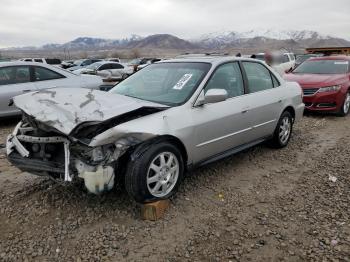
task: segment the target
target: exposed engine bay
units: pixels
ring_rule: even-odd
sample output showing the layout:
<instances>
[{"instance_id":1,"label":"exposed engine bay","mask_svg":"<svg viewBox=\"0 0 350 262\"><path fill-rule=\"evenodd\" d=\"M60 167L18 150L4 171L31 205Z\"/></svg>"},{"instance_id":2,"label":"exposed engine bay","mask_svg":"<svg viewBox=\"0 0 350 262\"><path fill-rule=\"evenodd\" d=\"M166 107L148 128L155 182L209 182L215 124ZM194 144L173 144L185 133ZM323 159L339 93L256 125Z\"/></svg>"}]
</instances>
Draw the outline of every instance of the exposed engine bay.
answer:
<instances>
[{"instance_id":1,"label":"exposed engine bay","mask_svg":"<svg viewBox=\"0 0 350 262\"><path fill-rule=\"evenodd\" d=\"M127 136L117 140L115 143L94 147L89 146L89 143L94 136L120 123L128 121L149 114L160 111L160 109L152 108L145 108L130 112L124 115L110 119L108 121L99 123L93 122L87 122L82 124L72 131L72 135L66 135L52 127L43 123L24 113L23 118L18 124L11 135L7 137L7 153L9 161L20 169L33 174L44 176L49 176L55 179L62 180L69 182L79 178L83 179L86 187L91 193L98 194L113 188L120 158L125 152L143 141L133 136Z\"/></svg>"}]
</instances>

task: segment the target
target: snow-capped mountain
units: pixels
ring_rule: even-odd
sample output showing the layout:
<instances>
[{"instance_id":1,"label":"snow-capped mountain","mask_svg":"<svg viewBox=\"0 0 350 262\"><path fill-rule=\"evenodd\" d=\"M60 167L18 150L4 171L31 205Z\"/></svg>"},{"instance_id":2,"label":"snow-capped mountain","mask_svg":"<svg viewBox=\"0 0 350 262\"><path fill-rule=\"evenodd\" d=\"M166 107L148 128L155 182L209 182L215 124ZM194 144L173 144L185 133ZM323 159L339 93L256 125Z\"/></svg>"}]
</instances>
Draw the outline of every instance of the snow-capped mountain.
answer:
<instances>
[{"instance_id":1,"label":"snow-capped mountain","mask_svg":"<svg viewBox=\"0 0 350 262\"><path fill-rule=\"evenodd\" d=\"M229 46L236 46L240 44L253 41L253 39L259 40L259 43L265 39L266 41L271 40L277 40L282 41L287 40L291 41L300 42L307 40L323 40L332 39L333 37L325 35L319 34L318 32L307 30L284 30L262 29L251 30L242 32L234 31L225 31L212 33L200 36L199 38L191 40L194 42L208 48L223 48Z\"/></svg>"},{"instance_id":2,"label":"snow-capped mountain","mask_svg":"<svg viewBox=\"0 0 350 262\"><path fill-rule=\"evenodd\" d=\"M80 37L63 44L49 44L39 47L6 48L9 50L49 50L56 51L71 50L75 51L88 50L105 50L119 48L167 49L190 50L221 50L234 48L242 49L247 48L263 50L266 49L278 49L283 48L291 50L297 49L299 50L307 47L344 46L350 46L350 41L341 38L324 35L314 31L306 30L299 31L295 30L256 29L242 32L234 31L225 31L206 34L195 39L187 40L168 34L157 34L144 37L133 35L127 38L119 39L110 39L87 37Z\"/></svg>"}]
</instances>

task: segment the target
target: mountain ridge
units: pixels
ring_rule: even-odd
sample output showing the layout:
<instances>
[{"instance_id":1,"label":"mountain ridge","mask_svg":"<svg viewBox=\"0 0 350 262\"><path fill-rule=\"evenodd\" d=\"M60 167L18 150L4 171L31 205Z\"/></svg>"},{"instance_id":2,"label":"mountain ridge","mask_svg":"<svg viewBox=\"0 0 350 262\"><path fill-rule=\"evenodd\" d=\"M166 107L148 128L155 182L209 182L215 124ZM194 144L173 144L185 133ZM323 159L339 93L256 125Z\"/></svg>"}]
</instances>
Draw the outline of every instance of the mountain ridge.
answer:
<instances>
[{"instance_id":1,"label":"mountain ridge","mask_svg":"<svg viewBox=\"0 0 350 262\"><path fill-rule=\"evenodd\" d=\"M205 49L217 49L219 50L233 48L259 48L263 49L272 48L279 48L298 49L313 46L313 47L338 46L350 46L350 41L342 38L327 35L323 35L315 31L307 30L283 30L261 29L256 29L243 32L233 31L226 31L209 33L190 40L183 39L170 34L155 34L144 37L134 34L127 38L115 39L109 39L93 37L79 37L63 44L48 44L38 47L31 47L9 48L4 50L94 50L113 49L117 48L124 49L142 48L147 49L174 49L182 50Z\"/></svg>"}]
</instances>

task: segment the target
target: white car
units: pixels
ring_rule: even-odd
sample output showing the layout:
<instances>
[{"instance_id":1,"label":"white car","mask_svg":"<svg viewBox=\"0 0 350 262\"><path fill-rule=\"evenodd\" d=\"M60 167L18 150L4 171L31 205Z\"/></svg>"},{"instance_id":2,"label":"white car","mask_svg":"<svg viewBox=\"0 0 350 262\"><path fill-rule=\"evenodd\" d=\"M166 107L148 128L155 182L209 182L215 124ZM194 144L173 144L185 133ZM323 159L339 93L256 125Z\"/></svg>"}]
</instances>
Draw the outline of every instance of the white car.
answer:
<instances>
[{"instance_id":1,"label":"white car","mask_svg":"<svg viewBox=\"0 0 350 262\"><path fill-rule=\"evenodd\" d=\"M292 53L288 53L272 52L268 55L271 55L272 57L273 64L270 66L282 76L286 73L291 71L295 66L296 61L295 60L295 55ZM260 60L265 61L266 59L266 53L259 53L252 56L250 57Z\"/></svg>"},{"instance_id":2,"label":"white car","mask_svg":"<svg viewBox=\"0 0 350 262\"><path fill-rule=\"evenodd\" d=\"M19 61L30 62L34 62L46 64L57 66L61 66L61 60L56 58L22 58L24 59L20 59Z\"/></svg>"},{"instance_id":3,"label":"white car","mask_svg":"<svg viewBox=\"0 0 350 262\"><path fill-rule=\"evenodd\" d=\"M44 89L57 88L75 88L77 87L93 89L98 89L102 82L101 78L96 76L84 75L80 76L65 70L56 67L41 63L27 62L20 62L4 62L0 64L0 117L11 116L20 114L19 110L13 106L9 105L12 98L15 96L25 93Z\"/></svg>"},{"instance_id":4,"label":"white car","mask_svg":"<svg viewBox=\"0 0 350 262\"><path fill-rule=\"evenodd\" d=\"M92 64L84 68L79 69L74 71L73 72L77 74L91 74L98 75L104 79L114 79L118 80L125 79L130 75L133 73L133 68L126 65L121 64L121 63L105 61L101 61Z\"/></svg>"}]
</instances>

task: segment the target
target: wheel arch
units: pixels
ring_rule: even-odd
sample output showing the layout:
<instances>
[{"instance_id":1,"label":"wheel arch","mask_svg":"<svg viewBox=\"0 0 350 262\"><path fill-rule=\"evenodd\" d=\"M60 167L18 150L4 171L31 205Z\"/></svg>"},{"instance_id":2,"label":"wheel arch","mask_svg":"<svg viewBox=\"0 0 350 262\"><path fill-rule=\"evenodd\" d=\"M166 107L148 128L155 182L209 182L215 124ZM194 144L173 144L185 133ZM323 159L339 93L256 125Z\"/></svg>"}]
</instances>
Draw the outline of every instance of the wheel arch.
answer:
<instances>
[{"instance_id":1,"label":"wheel arch","mask_svg":"<svg viewBox=\"0 0 350 262\"><path fill-rule=\"evenodd\" d=\"M292 115L293 121L294 121L296 114L294 107L289 105L290 106L288 106L282 111L281 115L285 112L287 111L288 112Z\"/></svg>"},{"instance_id":2,"label":"wheel arch","mask_svg":"<svg viewBox=\"0 0 350 262\"><path fill-rule=\"evenodd\" d=\"M158 143L164 142L168 142L177 147L182 155L185 166L186 168L188 159L188 154L185 146L183 142L178 138L174 136L170 135L160 135L142 142L142 143L135 146L132 150L131 154L131 159L137 158L140 155L144 152L151 146Z\"/></svg>"}]
</instances>

